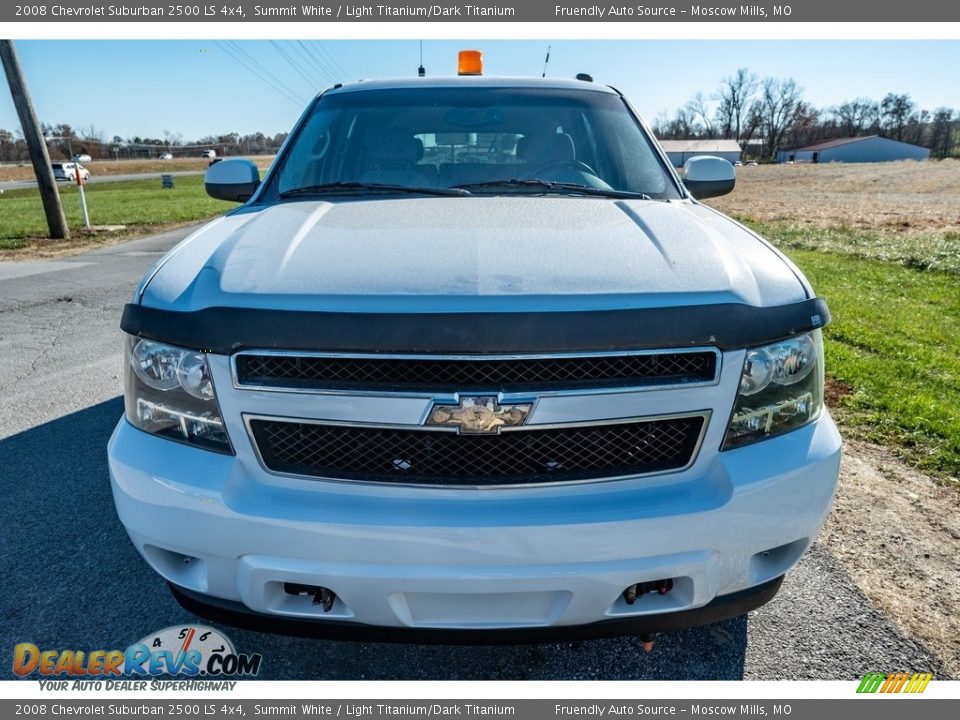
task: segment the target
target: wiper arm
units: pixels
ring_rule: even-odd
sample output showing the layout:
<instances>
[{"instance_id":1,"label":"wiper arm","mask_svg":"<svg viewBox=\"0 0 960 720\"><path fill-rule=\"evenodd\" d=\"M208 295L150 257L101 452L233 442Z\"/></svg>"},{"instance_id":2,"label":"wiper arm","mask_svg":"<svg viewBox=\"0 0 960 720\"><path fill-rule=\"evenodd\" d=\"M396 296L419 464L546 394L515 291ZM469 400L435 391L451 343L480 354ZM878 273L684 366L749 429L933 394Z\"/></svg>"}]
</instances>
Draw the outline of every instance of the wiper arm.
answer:
<instances>
[{"instance_id":1,"label":"wiper arm","mask_svg":"<svg viewBox=\"0 0 960 720\"><path fill-rule=\"evenodd\" d=\"M355 181L341 181L335 182L311 185L284 191L279 194L279 198L284 198L308 195L337 194L362 194L367 191L446 196L459 196L470 195L468 190L461 188L438 188L416 187L377 183L370 183Z\"/></svg>"},{"instance_id":2,"label":"wiper arm","mask_svg":"<svg viewBox=\"0 0 960 720\"><path fill-rule=\"evenodd\" d=\"M534 178L524 179L512 179L514 178L472 183L460 184L452 187L466 190L505 187L533 188L556 192L574 193L593 196L630 199L640 199L651 200L650 196L644 193L597 188L583 184L549 181Z\"/></svg>"}]
</instances>

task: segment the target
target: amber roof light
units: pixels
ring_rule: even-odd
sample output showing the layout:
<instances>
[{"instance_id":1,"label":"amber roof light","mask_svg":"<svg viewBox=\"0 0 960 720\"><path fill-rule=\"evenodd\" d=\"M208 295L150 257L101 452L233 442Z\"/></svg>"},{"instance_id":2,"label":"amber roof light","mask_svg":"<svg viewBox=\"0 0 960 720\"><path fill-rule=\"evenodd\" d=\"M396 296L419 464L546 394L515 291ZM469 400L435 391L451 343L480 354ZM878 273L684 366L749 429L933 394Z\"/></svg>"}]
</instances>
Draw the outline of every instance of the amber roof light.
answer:
<instances>
[{"instance_id":1,"label":"amber roof light","mask_svg":"<svg viewBox=\"0 0 960 720\"><path fill-rule=\"evenodd\" d=\"M482 52L478 50L460 50L458 60L458 75L482 75L483 69Z\"/></svg>"}]
</instances>

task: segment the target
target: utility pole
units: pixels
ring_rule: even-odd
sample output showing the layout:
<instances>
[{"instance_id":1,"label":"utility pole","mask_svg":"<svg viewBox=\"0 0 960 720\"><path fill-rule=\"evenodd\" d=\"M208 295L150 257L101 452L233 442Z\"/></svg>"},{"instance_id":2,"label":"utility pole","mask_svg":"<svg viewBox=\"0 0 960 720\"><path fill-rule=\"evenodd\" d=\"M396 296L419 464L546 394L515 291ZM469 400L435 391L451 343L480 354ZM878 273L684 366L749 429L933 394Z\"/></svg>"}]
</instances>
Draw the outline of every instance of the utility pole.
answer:
<instances>
[{"instance_id":1,"label":"utility pole","mask_svg":"<svg viewBox=\"0 0 960 720\"><path fill-rule=\"evenodd\" d=\"M3 64L13 100L35 172L51 238L56 239L69 239L69 232L58 189L53 175L48 152L38 119L35 113L14 45L12 40L0 40L0 60Z\"/></svg>"}]
</instances>

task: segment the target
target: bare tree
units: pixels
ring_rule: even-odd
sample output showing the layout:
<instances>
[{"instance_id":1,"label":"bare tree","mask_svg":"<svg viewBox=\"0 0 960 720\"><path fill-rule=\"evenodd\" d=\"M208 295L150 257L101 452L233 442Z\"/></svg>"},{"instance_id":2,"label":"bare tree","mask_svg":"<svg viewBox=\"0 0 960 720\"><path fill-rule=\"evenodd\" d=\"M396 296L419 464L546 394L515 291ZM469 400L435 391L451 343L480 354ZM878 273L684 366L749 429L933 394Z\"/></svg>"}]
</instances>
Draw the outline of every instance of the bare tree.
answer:
<instances>
[{"instance_id":1,"label":"bare tree","mask_svg":"<svg viewBox=\"0 0 960 720\"><path fill-rule=\"evenodd\" d=\"M911 113L908 118L902 134L903 141L913 144L920 145L924 142L924 138L932 116L928 110L920 110Z\"/></svg>"},{"instance_id":2,"label":"bare tree","mask_svg":"<svg viewBox=\"0 0 960 720\"><path fill-rule=\"evenodd\" d=\"M183 138L181 133L164 129L163 132L163 137L164 143L167 147L181 145L183 144Z\"/></svg>"},{"instance_id":3,"label":"bare tree","mask_svg":"<svg viewBox=\"0 0 960 720\"><path fill-rule=\"evenodd\" d=\"M687 139L697 136L697 130L691 117L688 113L686 106L678 109L672 119L664 112L658 117L655 129L656 134L662 139Z\"/></svg>"},{"instance_id":4,"label":"bare tree","mask_svg":"<svg viewBox=\"0 0 960 720\"><path fill-rule=\"evenodd\" d=\"M953 110L948 108L938 108L932 116L930 137L929 139L931 151L934 156L940 158L950 157L955 144L954 139L957 120Z\"/></svg>"},{"instance_id":5,"label":"bare tree","mask_svg":"<svg viewBox=\"0 0 960 720\"><path fill-rule=\"evenodd\" d=\"M765 134L767 154L772 159L780 148L786 131L794 120L798 107L802 101L802 89L798 87L795 81L789 78L785 79L764 78L760 95L760 110L763 120L763 129Z\"/></svg>"},{"instance_id":6,"label":"bare tree","mask_svg":"<svg viewBox=\"0 0 960 720\"><path fill-rule=\"evenodd\" d=\"M16 138L12 132L4 129L0 129L0 160L8 160L13 158L16 146Z\"/></svg>"},{"instance_id":7,"label":"bare tree","mask_svg":"<svg viewBox=\"0 0 960 720\"><path fill-rule=\"evenodd\" d=\"M714 124L713 114L710 109L708 100L702 92L698 92L686 105L686 110L689 116L692 120L692 124L697 128L697 134L707 138L711 139L716 137L716 128Z\"/></svg>"},{"instance_id":8,"label":"bare tree","mask_svg":"<svg viewBox=\"0 0 960 720\"><path fill-rule=\"evenodd\" d=\"M879 107L876 102L868 98L859 97L841 104L831 109L830 113L836 121L839 132L845 137L856 137L877 129L879 121Z\"/></svg>"},{"instance_id":9,"label":"bare tree","mask_svg":"<svg viewBox=\"0 0 960 720\"><path fill-rule=\"evenodd\" d=\"M723 137L730 139L738 140L742 138L748 112L758 86L758 77L746 68L739 68L734 75L726 77L714 97L719 103L717 110L717 117Z\"/></svg>"},{"instance_id":10,"label":"bare tree","mask_svg":"<svg viewBox=\"0 0 960 720\"><path fill-rule=\"evenodd\" d=\"M797 103L784 134L791 147L796 147L810 144L819 139L822 127L819 110L803 100Z\"/></svg>"},{"instance_id":11,"label":"bare tree","mask_svg":"<svg viewBox=\"0 0 960 720\"><path fill-rule=\"evenodd\" d=\"M105 133L94 125L91 125L84 128L80 128L78 131L78 135L81 139L102 144L105 142Z\"/></svg>"},{"instance_id":12,"label":"bare tree","mask_svg":"<svg viewBox=\"0 0 960 720\"><path fill-rule=\"evenodd\" d=\"M758 158L762 155L752 150L750 144L755 135L762 141L763 118L762 107L759 100L754 100L751 104L746 113L742 126L739 141L745 153Z\"/></svg>"},{"instance_id":13,"label":"bare tree","mask_svg":"<svg viewBox=\"0 0 960 720\"><path fill-rule=\"evenodd\" d=\"M915 105L907 94L888 93L880 103L881 123L886 135L900 141L904 139L904 131L908 124L909 118L915 109Z\"/></svg>"},{"instance_id":14,"label":"bare tree","mask_svg":"<svg viewBox=\"0 0 960 720\"><path fill-rule=\"evenodd\" d=\"M659 111L656 116L651 125L653 132L657 138L664 139L665 135L665 128L669 125L670 119L669 112L665 109Z\"/></svg>"}]
</instances>

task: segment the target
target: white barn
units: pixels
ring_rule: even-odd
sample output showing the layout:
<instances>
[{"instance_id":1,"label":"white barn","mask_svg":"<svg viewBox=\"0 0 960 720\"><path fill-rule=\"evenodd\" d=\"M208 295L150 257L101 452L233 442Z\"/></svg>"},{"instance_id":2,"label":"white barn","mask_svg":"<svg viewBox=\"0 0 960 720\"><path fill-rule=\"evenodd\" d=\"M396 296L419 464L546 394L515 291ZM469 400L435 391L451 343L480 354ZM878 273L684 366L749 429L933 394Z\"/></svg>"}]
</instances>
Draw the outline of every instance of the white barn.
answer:
<instances>
[{"instance_id":1,"label":"white barn","mask_svg":"<svg viewBox=\"0 0 960 720\"><path fill-rule=\"evenodd\" d=\"M706 155L723 158L733 163L741 159L741 147L736 140L705 139L703 140L661 140L660 144L674 167L682 167L686 161L692 157Z\"/></svg>"},{"instance_id":2,"label":"white barn","mask_svg":"<svg viewBox=\"0 0 960 720\"><path fill-rule=\"evenodd\" d=\"M843 138L826 141L803 147L781 150L778 154L778 162L783 163L793 162L805 163L849 162L853 163L895 161L900 160L925 160L929 158L930 150L919 146L874 135L861 137Z\"/></svg>"}]
</instances>

